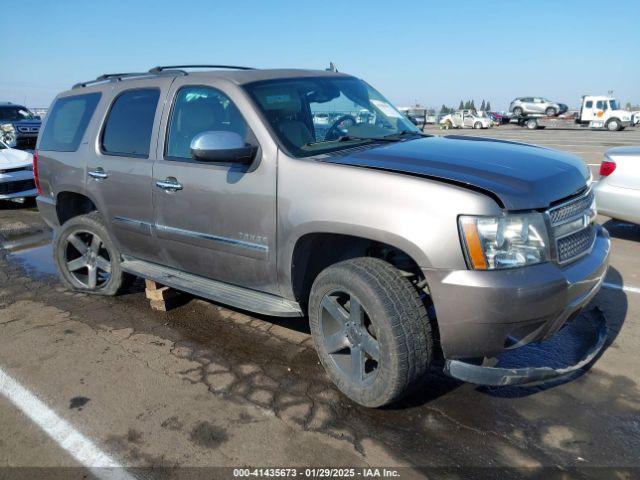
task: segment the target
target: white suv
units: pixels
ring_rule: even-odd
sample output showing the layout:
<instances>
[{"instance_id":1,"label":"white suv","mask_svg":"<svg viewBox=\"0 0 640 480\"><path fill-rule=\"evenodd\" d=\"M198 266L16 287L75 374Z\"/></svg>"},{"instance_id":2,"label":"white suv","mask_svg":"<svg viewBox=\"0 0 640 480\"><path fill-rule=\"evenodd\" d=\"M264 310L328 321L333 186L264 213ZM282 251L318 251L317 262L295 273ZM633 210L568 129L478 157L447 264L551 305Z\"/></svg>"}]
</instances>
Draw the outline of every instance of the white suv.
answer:
<instances>
[{"instance_id":1,"label":"white suv","mask_svg":"<svg viewBox=\"0 0 640 480\"><path fill-rule=\"evenodd\" d=\"M548 116L555 116L566 112L568 109L567 105L550 101L541 97L520 97L513 100L510 105L509 110L511 112L516 116L520 116L524 114L544 114Z\"/></svg>"}]
</instances>

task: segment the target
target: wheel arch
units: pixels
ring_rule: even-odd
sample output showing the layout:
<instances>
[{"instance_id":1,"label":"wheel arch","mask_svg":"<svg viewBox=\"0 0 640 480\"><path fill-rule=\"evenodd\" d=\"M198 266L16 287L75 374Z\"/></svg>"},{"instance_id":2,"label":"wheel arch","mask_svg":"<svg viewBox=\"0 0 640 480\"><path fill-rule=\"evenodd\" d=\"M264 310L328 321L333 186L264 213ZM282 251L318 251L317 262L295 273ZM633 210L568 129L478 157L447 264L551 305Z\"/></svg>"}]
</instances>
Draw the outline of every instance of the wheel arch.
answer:
<instances>
[{"instance_id":1,"label":"wheel arch","mask_svg":"<svg viewBox=\"0 0 640 480\"><path fill-rule=\"evenodd\" d=\"M429 265L429 260L419 247L408 240L397 235L370 228L361 228L356 231L333 228L321 228L317 227L300 235L288 247L281 264L281 279L285 296L289 296L302 304L306 305L310 288L318 274L325 268L340 261L360 257L368 257L379 258L387 261L401 270L410 272L418 276L422 276L421 266Z\"/></svg>"},{"instance_id":2,"label":"wheel arch","mask_svg":"<svg viewBox=\"0 0 640 480\"><path fill-rule=\"evenodd\" d=\"M64 224L68 220L77 216L89 213L93 211L97 211L97 207L95 202L90 196L83 192L72 190L64 190L56 193L56 214L60 225Z\"/></svg>"}]
</instances>

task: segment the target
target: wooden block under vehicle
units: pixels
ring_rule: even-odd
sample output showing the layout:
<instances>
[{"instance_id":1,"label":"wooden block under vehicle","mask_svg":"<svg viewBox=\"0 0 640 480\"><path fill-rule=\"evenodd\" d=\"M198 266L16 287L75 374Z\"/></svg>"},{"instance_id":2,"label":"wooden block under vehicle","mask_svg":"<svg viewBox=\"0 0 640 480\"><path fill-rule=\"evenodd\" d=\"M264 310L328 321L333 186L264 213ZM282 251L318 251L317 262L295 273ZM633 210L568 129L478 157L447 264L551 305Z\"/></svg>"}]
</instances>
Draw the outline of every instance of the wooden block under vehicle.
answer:
<instances>
[{"instance_id":1,"label":"wooden block under vehicle","mask_svg":"<svg viewBox=\"0 0 640 480\"><path fill-rule=\"evenodd\" d=\"M159 283L149 279L145 279L145 282L146 290L157 290L162 288L166 288L165 286Z\"/></svg>"},{"instance_id":2,"label":"wooden block under vehicle","mask_svg":"<svg viewBox=\"0 0 640 480\"><path fill-rule=\"evenodd\" d=\"M145 289L146 296L149 300L156 301L165 301L169 299L174 298L182 294L181 292L166 286L155 290Z\"/></svg>"}]
</instances>

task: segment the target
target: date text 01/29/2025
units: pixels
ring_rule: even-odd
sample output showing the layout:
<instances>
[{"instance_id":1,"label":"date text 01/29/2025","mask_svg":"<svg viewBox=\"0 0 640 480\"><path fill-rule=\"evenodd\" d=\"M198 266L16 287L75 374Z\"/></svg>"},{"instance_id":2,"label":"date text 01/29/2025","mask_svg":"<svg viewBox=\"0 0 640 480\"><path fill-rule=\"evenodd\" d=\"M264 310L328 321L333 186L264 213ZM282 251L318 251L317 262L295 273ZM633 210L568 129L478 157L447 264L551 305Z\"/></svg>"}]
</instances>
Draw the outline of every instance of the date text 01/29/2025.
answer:
<instances>
[{"instance_id":1,"label":"date text 01/29/2025","mask_svg":"<svg viewBox=\"0 0 640 480\"><path fill-rule=\"evenodd\" d=\"M400 477L400 472L396 469L380 468L301 468L235 468L233 471L233 477L289 477L293 478L297 477L310 478L387 478Z\"/></svg>"}]
</instances>

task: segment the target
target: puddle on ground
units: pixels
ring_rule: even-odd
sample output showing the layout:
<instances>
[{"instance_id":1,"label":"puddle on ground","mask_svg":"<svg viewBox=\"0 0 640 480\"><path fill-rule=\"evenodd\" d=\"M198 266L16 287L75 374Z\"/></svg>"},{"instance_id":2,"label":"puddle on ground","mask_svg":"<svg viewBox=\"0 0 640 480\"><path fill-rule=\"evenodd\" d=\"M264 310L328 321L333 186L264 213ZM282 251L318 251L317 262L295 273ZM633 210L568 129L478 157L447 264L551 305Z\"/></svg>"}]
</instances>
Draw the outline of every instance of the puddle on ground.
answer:
<instances>
[{"instance_id":1,"label":"puddle on ground","mask_svg":"<svg viewBox=\"0 0 640 480\"><path fill-rule=\"evenodd\" d=\"M39 232L34 234L11 237L6 241L2 243L1 247L8 252L6 257L8 261L17 263L31 275L36 277L43 276L57 276L57 271L54 264L52 251L51 238L51 232Z\"/></svg>"}]
</instances>

